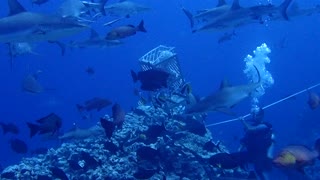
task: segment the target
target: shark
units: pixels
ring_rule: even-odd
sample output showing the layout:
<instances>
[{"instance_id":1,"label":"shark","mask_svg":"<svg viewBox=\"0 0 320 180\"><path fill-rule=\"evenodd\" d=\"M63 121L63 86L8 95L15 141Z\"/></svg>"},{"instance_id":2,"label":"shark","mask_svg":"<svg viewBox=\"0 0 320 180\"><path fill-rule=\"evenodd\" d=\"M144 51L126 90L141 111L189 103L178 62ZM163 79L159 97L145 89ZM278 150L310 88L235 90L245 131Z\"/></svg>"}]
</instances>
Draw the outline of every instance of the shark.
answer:
<instances>
[{"instance_id":1,"label":"shark","mask_svg":"<svg viewBox=\"0 0 320 180\"><path fill-rule=\"evenodd\" d=\"M105 6L105 8L104 8L107 15L118 17L131 17L131 16L142 12L149 11L151 8L148 7L131 1L125 0L123 1L122 1Z\"/></svg>"},{"instance_id":2,"label":"shark","mask_svg":"<svg viewBox=\"0 0 320 180\"><path fill-rule=\"evenodd\" d=\"M195 24L195 22L201 23L202 22L206 22L210 20L211 19L215 18L220 15L221 15L226 12L231 8L231 5L227 4L225 0L219 0L216 6L216 7L208 9L198 10L196 14L192 14L190 11L183 7L182 10L188 18L189 19L191 28L193 28Z\"/></svg>"},{"instance_id":3,"label":"shark","mask_svg":"<svg viewBox=\"0 0 320 180\"><path fill-rule=\"evenodd\" d=\"M0 21L0 43L15 43L26 42L24 43L47 41L52 41L67 37L76 34L90 28L88 26L78 22L71 18L64 18L60 16L54 15L49 15L38 13L29 12L16 0L8 0L9 10L9 16L1 18Z\"/></svg>"},{"instance_id":4,"label":"shark","mask_svg":"<svg viewBox=\"0 0 320 180\"><path fill-rule=\"evenodd\" d=\"M320 13L320 6L319 4L314 6L315 7L304 8L300 8L296 2L293 2L287 10L287 13L288 17L292 18L296 17L305 16L309 16L318 13ZM280 16L272 16L268 18L271 20L279 20L284 19Z\"/></svg>"},{"instance_id":5,"label":"shark","mask_svg":"<svg viewBox=\"0 0 320 180\"><path fill-rule=\"evenodd\" d=\"M96 125L86 129L81 129L77 127L74 128L68 132L67 132L62 135L58 137L58 139L63 140L68 140L85 139L90 137L99 136L97 135L102 135L104 132L103 128Z\"/></svg>"},{"instance_id":6,"label":"shark","mask_svg":"<svg viewBox=\"0 0 320 180\"><path fill-rule=\"evenodd\" d=\"M257 88L261 86L261 79L260 74L257 68L254 66L257 72L258 76L258 80L256 83L244 84L246 85L230 86L226 81L222 81L221 86L220 84L220 89L212 94L201 99L197 102L186 107L185 115L186 114L194 114L210 112L216 111L225 112L229 114L231 108L250 96Z\"/></svg>"},{"instance_id":7,"label":"shark","mask_svg":"<svg viewBox=\"0 0 320 180\"><path fill-rule=\"evenodd\" d=\"M255 23L263 23L263 17L280 17L283 19L288 20L289 18L287 14L287 9L293 0L285 0L278 6L270 4L266 5L259 5L248 7L241 7L238 0L234 0L229 10L209 20L197 28L192 31L195 32L210 30L223 30L237 27Z\"/></svg>"},{"instance_id":8,"label":"shark","mask_svg":"<svg viewBox=\"0 0 320 180\"><path fill-rule=\"evenodd\" d=\"M91 29L91 34L89 39L81 41L74 41L70 43L71 48L72 47L81 48L95 47L96 48L104 48L114 46L118 46L122 44L123 44L123 42L119 40L108 40L99 36L99 35L95 30Z\"/></svg>"}]
</instances>

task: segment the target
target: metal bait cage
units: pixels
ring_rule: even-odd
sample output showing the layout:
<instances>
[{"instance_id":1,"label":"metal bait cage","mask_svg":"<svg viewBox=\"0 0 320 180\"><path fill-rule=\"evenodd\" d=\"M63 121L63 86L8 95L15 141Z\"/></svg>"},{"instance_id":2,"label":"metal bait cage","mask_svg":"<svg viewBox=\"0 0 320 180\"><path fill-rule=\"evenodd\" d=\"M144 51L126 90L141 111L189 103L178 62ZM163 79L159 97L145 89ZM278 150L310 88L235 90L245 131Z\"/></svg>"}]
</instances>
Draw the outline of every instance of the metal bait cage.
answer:
<instances>
[{"instance_id":1,"label":"metal bait cage","mask_svg":"<svg viewBox=\"0 0 320 180\"><path fill-rule=\"evenodd\" d=\"M151 69L160 69L169 73L170 73L170 76L168 80L168 88L174 91L180 88L185 82L185 81L182 75L180 66L179 61L177 55L174 51L174 47L169 47L161 45L159 45L159 46L151 50L140 58L139 61L142 71L145 71Z\"/></svg>"}]
</instances>

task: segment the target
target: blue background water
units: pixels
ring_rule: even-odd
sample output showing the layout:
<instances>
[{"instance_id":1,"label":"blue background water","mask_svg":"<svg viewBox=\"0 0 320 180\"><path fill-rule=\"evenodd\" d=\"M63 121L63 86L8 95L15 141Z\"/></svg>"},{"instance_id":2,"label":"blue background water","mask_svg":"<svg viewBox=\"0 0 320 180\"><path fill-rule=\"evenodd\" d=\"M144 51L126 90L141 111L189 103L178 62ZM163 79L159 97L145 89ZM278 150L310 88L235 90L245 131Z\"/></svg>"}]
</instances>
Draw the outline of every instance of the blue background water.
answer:
<instances>
[{"instance_id":1,"label":"blue background water","mask_svg":"<svg viewBox=\"0 0 320 180\"><path fill-rule=\"evenodd\" d=\"M26 141L31 149L48 145L59 146L55 142L43 140L39 137L29 138L29 130L26 125L27 121L32 122L50 113L54 112L63 118L63 131L70 129L74 123L83 128L93 126L103 114L110 113L110 108L104 109L100 112L94 113L92 120L83 120L76 108L75 104L80 103L93 97L104 97L120 104L128 111L135 106L138 99L133 93L134 86L130 74L130 69L139 70L138 59L150 50L161 44L175 47L186 79L191 82L194 92L202 97L218 89L221 79L228 78L233 85L247 83L247 79L243 71L245 64L243 59L258 46L265 42L272 50L270 56L271 62L267 67L275 81L274 85L266 90L266 94L260 99L261 107L319 82L320 35L319 26L320 21L319 14L309 16L293 18L288 21L269 22L263 25L259 24L253 24L235 29L237 36L231 40L221 44L216 43L225 32L207 32L192 34L187 19L181 10L182 5L188 9L195 10L213 7L217 2L208 0L200 1L138 1L153 8L153 10L124 20L117 25L131 24L136 25L143 19L148 33L140 33L124 40L125 44L118 47L102 49L68 49L65 56L61 56L57 46L46 43L36 43L34 51L40 55L26 55L15 59L13 70L10 70L8 52L5 45L0 46L0 86L0 121L7 122L14 122L20 127L21 133L17 136L9 134L0 136L1 147L0 152L0 163L4 166L15 163L22 157L30 155L18 155L10 149L8 142L12 137L18 137ZM276 137L276 149L288 144L304 144L312 147L314 141L319 135L319 121L320 113L319 109L312 111L307 106L307 93L303 93L295 98L279 104L266 110L266 115L265 119L273 124ZM241 123L235 122L209 128L213 134L214 140L220 140L234 152L238 147L243 131ZM40 94L31 94L21 91L21 81L26 75L42 69L39 80L49 90ZM42 6L32 6L27 0L21 3L31 11L48 13L53 12L58 8L62 1L52 1ZM237 105L233 111L240 115L250 112L250 101L248 100ZM229 119L231 117L217 113L210 113L206 121L208 124ZM107 19L101 19L92 25L103 37L109 29L101 26ZM0 1L0 16L6 16L8 8L5 1ZM319 1L299 1L300 7L311 7ZM88 76L84 71L88 66L93 67L96 73L92 76ZM86 32L75 36L70 39L86 39L90 33ZM242 5L253 5L263 1L257 1L241 0ZM319 87L313 90L320 93ZM282 1L273 1L276 5Z\"/></svg>"}]
</instances>

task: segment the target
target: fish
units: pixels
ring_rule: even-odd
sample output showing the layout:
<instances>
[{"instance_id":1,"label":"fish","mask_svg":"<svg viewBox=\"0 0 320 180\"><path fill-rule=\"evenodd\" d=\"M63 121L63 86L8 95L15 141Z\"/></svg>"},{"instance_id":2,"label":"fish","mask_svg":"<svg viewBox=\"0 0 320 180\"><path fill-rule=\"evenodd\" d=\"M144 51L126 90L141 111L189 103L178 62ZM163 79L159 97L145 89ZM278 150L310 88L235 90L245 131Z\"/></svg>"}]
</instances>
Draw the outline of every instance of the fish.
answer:
<instances>
[{"instance_id":1,"label":"fish","mask_svg":"<svg viewBox=\"0 0 320 180\"><path fill-rule=\"evenodd\" d=\"M116 40L126 38L134 35L138 32L147 32L145 28L144 27L144 22L145 21L141 20L138 26L130 25L120 26L113 29L109 32L107 34L105 39L110 40Z\"/></svg>"},{"instance_id":2,"label":"fish","mask_svg":"<svg viewBox=\"0 0 320 180\"><path fill-rule=\"evenodd\" d=\"M108 150L110 153L115 154L116 154L116 153L120 148L111 141L106 141L104 144L104 149Z\"/></svg>"},{"instance_id":3,"label":"fish","mask_svg":"<svg viewBox=\"0 0 320 180\"><path fill-rule=\"evenodd\" d=\"M222 35L218 40L219 45L220 44L227 41L231 40L235 35L236 37L236 34L234 30L233 32L229 33L227 32Z\"/></svg>"},{"instance_id":4,"label":"fish","mask_svg":"<svg viewBox=\"0 0 320 180\"><path fill-rule=\"evenodd\" d=\"M107 138L110 139L112 137L113 133L115 130L115 124L111 121L106 120L108 119L100 118L100 121L101 125L103 128L105 132Z\"/></svg>"},{"instance_id":5,"label":"fish","mask_svg":"<svg viewBox=\"0 0 320 180\"><path fill-rule=\"evenodd\" d=\"M230 109L242 101L250 96L252 92L254 92L260 85L261 87L261 79L259 70L254 66L257 72L258 76L258 82L244 85L232 86L228 85L228 83L224 81L220 84L220 89L212 94L201 99L197 102L186 107L186 109L185 113L188 114L203 113L215 111L218 111L230 114Z\"/></svg>"},{"instance_id":6,"label":"fish","mask_svg":"<svg viewBox=\"0 0 320 180\"><path fill-rule=\"evenodd\" d=\"M215 143L211 140L207 142L204 144L204 145L203 149L209 152L214 152L212 151L217 150L221 152L222 152L221 148L220 147L221 141L219 141L216 143Z\"/></svg>"},{"instance_id":7,"label":"fish","mask_svg":"<svg viewBox=\"0 0 320 180\"><path fill-rule=\"evenodd\" d=\"M314 92L310 92L309 90L308 94L309 98L308 96L308 100L307 102L310 108L311 109L313 110L317 108L320 104L320 98L318 94Z\"/></svg>"},{"instance_id":8,"label":"fish","mask_svg":"<svg viewBox=\"0 0 320 180\"><path fill-rule=\"evenodd\" d=\"M228 5L225 0L219 0L217 5L216 6L216 7L208 9L200 10L194 15L188 10L183 7L182 10L184 12L188 19L189 19L191 28L193 28L195 24L195 21L199 23L204 22L206 22L217 17L217 16L221 15L231 9L231 5Z\"/></svg>"},{"instance_id":9,"label":"fish","mask_svg":"<svg viewBox=\"0 0 320 180\"><path fill-rule=\"evenodd\" d=\"M247 162L248 156L247 152L242 152L230 153L221 152L223 153L219 153L215 154L208 159L209 164L210 164L213 166L224 169L233 169L242 166Z\"/></svg>"},{"instance_id":10,"label":"fish","mask_svg":"<svg viewBox=\"0 0 320 180\"><path fill-rule=\"evenodd\" d=\"M80 154L81 159L85 161L85 167L83 168L88 169L95 169L96 167L101 165L101 162L97 160L87 152L83 151L81 151Z\"/></svg>"},{"instance_id":11,"label":"fish","mask_svg":"<svg viewBox=\"0 0 320 180\"><path fill-rule=\"evenodd\" d=\"M91 29L91 34L89 39L81 41L72 41L70 44L71 47L80 48L91 48L89 47L96 48L104 48L109 47L118 46L124 43L118 40L108 40L99 36L99 35L95 30Z\"/></svg>"},{"instance_id":12,"label":"fish","mask_svg":"<svg viewBox=\"0 0 320 180\"><path fill-rule=\"evenodd\" d=\"M305 167L314 165L317 158L320 159L320 139L317 139L315 143L314 148L313 150L305 146L301 145L290 145L283 148L273 159L273 164L277 167L285 169L291 169L296 170L304 174L304 169Z\"/></svg>"},{"instance_id":13,"label":"fish","mask_svg":"<svg viewBox=\"0 0 320 180\"><path fill-rule=\"evenodd\" d=\"M74 128L68 132L67 132L62 135L58 137L58 139L63 140L69 140L84 139L95 136L99 135L103 133L103 129L102 128L97 126L93 126L93 127L87 129L83 129L77 128L79 127Z\"/></svg>"},{"instance_id":14,"label":"fish","mask_svg":"<svg viewBox=\"0 0 320 180\"><path fill-rule=\"evenodd\" d=\"M105 10L107 15L118 17L130 17L136 14L147 11L151 10L151 8L145 6L140 4L138 4L132 1L124 0L126 1L121 1L117 3L115 3L105 6Z\"/></svg>"},{"instance_id":15,"label":"fish","mask_svg":"<svg viewBox=\"0 0 320 180\"><path fill-rule=\"evenodd\" d=\"M17 138L13 139L10 140L11 149L15 152L19 154L26 154L28 152L28 148L27 144L23 141Z\"/></svg>"},{"instance_id":16,"label":"fish","mask_svg":"<svg viewBox=\"0 0 320 180\"><path fill-rule=\"evenodd\" d=\"M148 143L148 144L153 143L158 140L158 137L163 136L166 131L164 123L160 124L162 125L153 125L149 126L147 130L142 132L140 135L141 137L141 135L146 138L143 139Z\"/></svg>"},{"instance_id":17,"label":"fish","mask_svg":"<svg viewBox=\"0 0 320 180\"><path fill-rule=\"evenodd\" d=\"M3 133L4 134L10 133L15 134L19 134L20 130L19 129L16 125L16 124L8 122L10 123L8 123L0 122L0 126L2 127Z\"/></svg>"},{"instance_id":18,"label":"fish","mask_svg":"<svg viewBox=\"0 0 320 180\"><path fill-rule=\"evenodd\" d=\"M136 179L152 179L151 177L156 173L157 173L158 170L157 169L153 169L140 167L138 169L133 175Z\"/></svg>"},{"instance_id":19,"label":"fish","mask_svg":"<svg viewBox=\"0 0 320 180\"><path fill-rule=\"evenodd\" d=\"M76 171L78 170L82 170L83 168L84 167L80 166L77 160L70 159L69 161L68 159L69 168Z\"/></svg>"},{"instance_id":20,"label":"fish","mask_svg":"<svg viewBox=\"0 0 320 180\"><path fill-rule=\"evenodd\" d=\"M88 75L92 75L96 73L95 72L94 68L90 67L87 67L85 71Z\"/></svg>"},{"instance_id":21,"label":"fish","mask_svg":"<svg viewBox=\"0 0 320 180\"><path fill-rule=\"evenodd\" d=\"M113 103L109 100L104 98L97 97L93 97L95 98L90 99L86 101L85 101L83 105L78 104L76 105L78 110L81 112L84 111L90 111L94 110L99 111L104 108L107 107Z\"/></svg>"},{"instance_id":22,"label":"fish","mask_svg":"<svg viewBox=\"0 0 320 180\"><path fill-rule=\"evenodd\" d=\"M280 17L283 19L288 20L289 18L286 11L289 5L291 4L292 0L286 0L278 6L275 6L271 4L265 5L260 5L249 7L241 7L238 0L234 0L232 5L230 9L224 13L214 18L209 20L208 22L201 25L192 31L193 33L201 31L214 30L223 30L243 26L248 24L259 23L264 23L263 18L266 17L273 17L271 16Z\"/></svg>"},{"instance_id":23,"label":"fish","mask_svg":"<svg viewBox=\"0 0 320 180\"><path fill-rule=\"evenodd\" d=\"M59 131L62 125L62 120L59 116L54 113L50 113L50 114L44 117L37 120L37 124L27 122L27 126L29 127L30 131L30 137L32 137L37 134L39 133L40 135L49 133L52 135Z\"/></svg>"},{"instance_id":24,"label":"fish","mask_svg":"<svg viewBox=\"0 0 320 180\"><path fill-rule=\"evenodd\" d=\"M69 180L69 179L66 174L63 170L55 166L51 167L49 169L51 172L53 177L58 178L62 180Z\"/></svg>"},{"instance_id":25,"label":"fish","mask_svg":"<svg viewBox=\"0 0 320 180\"><path fill-rule=\"evenodd\" d=\"M33 51L33 47L32 44L24 42L20 42L22 43L7 43L9 52L8 54L10 59L10 64L11 70L13 67L13 59L19 56L25 55L28 54L39 55L39 54Z\"/></svg>"},{"instance_id":26,"label":"fish","mask_svg":"<svg viewBox=\"0 0 320 180\"><path fill-rule=\"evenodd\" d=\"M137 159L140 161L140 160L144 161L143 160L151 162L156 162L160 160L160 154L159 150L152 148L148 146L143 146L139 148L138 148L136 152Z\"/></svg>"},{"instance_id":27,"label":"fish","mask_svg":"<svg viewBox=\"0 0 320 180\"><path fill-rule=\"evenodd\" d=\"M9 16L0 19L0 43L19 43L24 42L29 43L31 42L52 41L56 40L76 34L90 28L88 25L82 24L78 22L73 19L65 18L55 15L49 15L37 13L29 12L16 0L8 0L9 7L10 11Z\"/></svg>"},{"instance_id":28,"label":"fish","mask_svg":"<svg viewBox=\"0 0 320 180\"><path fill-rule=\"evenodd\" d=\"M41 5L46 3L50 0L32 0L32 4L33 4Z\"/></svg>"},{"instance_id":29,"label":"fish","mask_svg":"<svg viewBox=\"0 0 320 180\"><path fill-rule=\"evenodd\" d=\"M140 85L141 90L150 91L156 91L162 88L167 88L168 86L168 81L170 74L167 72L163 70L157 69L148 69L150 70L141 71L137 73L135 73L132 69L131 71L131 75L134 82L135 83L138 81L142 82L141 83L141 87Z\"/></svg>"},{"instance_id":30,"label":"fish","mask_svg":"<svg viewBox=\"0 0 320 180\"><path fill-rule=\"evenodd\" d=\"M126 116L125 112L118 103L115 103L112 107L112 112L113 122L117 128L121 128L125 120L125 114Z\"/></svg>"},{"instance_id":31,"label":"fish","mask_svg":"<svg viewBox=\"0 0 320 180\"><path fill-rule=\"evenodd\" d=\"M23 42L19 42L21 43L8 43L9 49L9 55L12 57L23 56L21 55L30 54L39 55L39 54L33 51L33 47L31 43Z\"/></svg>"},{"instance_id":32,"label":"fish","mask_svg":"<svg viewBox=\"0 0 320 180\"><path fill-rule=\"evenodd\" d=\"M38 70L37 72L30 74L29 74L23 79L22 83L22 87L23 91L35 94L42 93L44 90L43 86L42 86L38 80L38 75L43 71Z\"/></svg>"}]
</instances>

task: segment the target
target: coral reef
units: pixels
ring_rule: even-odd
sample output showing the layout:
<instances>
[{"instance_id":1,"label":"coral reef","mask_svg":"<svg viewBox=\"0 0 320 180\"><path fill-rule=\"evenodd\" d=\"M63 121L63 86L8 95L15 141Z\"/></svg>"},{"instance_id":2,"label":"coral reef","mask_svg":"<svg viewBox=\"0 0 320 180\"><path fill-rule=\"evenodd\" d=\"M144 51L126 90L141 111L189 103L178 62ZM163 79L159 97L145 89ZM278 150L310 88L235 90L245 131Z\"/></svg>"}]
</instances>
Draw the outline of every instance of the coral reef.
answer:
<instances>
[{"instance_id":1,"label":"coral reef","mask_svg":"<svg viewBox=\"0 0 320 180\"><path fill-rule=\"evenodd\" d=\"M226 170L211 166L208 161L210 157L218 152L228 152L219 142L217 146L209 145L212 139L211 133L207 131L202 121L192 117L184 117L177 115L170 115L160 108L155 108L152 106L139 106L131 112L126 114L123 127L116 130L111 138L107 139L105 134L101 131L101 127L96 130L101 133L94 137L90 137L83 139L75 139L67 143L63 143L58 149L51 149L45 154L29 158L24 158L19 164L7 167L3 171L1 175L1 179L75 179L79 180L94 179L161 179L165 178L170 179L214 179L218 177L246 177L247 173L243 171L239 168ZM106 116L105 119L110 117Z\"/></svg>"}]
</instances>

